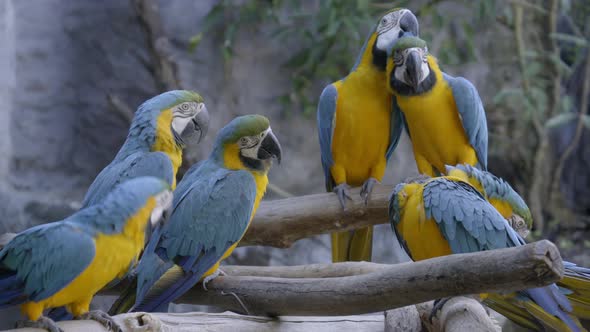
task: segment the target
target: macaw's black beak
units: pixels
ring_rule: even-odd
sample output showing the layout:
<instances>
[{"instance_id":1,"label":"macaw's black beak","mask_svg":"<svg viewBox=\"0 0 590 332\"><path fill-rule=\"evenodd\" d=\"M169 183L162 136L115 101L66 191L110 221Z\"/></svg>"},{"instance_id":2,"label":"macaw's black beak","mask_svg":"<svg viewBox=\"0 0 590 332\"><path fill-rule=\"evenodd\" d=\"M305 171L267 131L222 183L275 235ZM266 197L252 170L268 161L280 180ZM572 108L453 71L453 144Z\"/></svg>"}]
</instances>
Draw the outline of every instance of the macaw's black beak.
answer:
<instances>
[{"instance_id":1,"label":"macaw's black beak","mask_svg":"<svg viewBox=\"0 0 590 332\"><path fill-rule=\"evenodd\" d=\"M265 160L273 157L277 158L279 165L281 161L282 151L280 144L278 140L271 130L266 136L260 144L258 151L257 157L261 160Z\"/></svg>"},{"instance_id":2,"label":"macaw's black beak","mask_svg":"<svg viewBox=\"0 0 590 332\"><path fill-rule=\"evenodd\" d=\"M421 69L422 60L419 53L416 51L410 51L405 61L406 70L404 74L405 81L409 84L408 85L412 86L414 90L417 90L420 80L422 74Z\"/></svg>"},{"instance_id":3,"label":"macaw's black beak","mask_svg":"<svg viewBox=\"0 0 590 332\"><path fill-rule=\"evenodd\" d=\"M199 132L199 138L197 142L198 143L200 143L202 139L206 136L209 126L210 117L208 112L207 109L203 103L203 107L202 109L192 120L192 121L194 125L194 129Z\"/></svg>"}]
</instances>

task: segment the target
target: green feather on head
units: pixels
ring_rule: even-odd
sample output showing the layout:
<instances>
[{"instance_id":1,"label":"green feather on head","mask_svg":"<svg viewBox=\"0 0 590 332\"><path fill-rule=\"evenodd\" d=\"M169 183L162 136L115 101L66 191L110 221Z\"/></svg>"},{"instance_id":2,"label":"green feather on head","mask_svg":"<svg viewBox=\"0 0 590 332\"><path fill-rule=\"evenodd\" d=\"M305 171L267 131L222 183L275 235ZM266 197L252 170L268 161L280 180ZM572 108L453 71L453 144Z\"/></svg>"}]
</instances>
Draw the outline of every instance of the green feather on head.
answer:
<instances>
[{"instance_id":1,"label":"green feather on head","mask_svg":"<svg viewBox=\"0 0 590 332\"><path fill-rule=\"evenodd\" d=\"M409 36L399 38L392 48L392 52L403 50L411 48L425 48L428 44L423 40L417 37Z\"/></svg>"}]
</instances>

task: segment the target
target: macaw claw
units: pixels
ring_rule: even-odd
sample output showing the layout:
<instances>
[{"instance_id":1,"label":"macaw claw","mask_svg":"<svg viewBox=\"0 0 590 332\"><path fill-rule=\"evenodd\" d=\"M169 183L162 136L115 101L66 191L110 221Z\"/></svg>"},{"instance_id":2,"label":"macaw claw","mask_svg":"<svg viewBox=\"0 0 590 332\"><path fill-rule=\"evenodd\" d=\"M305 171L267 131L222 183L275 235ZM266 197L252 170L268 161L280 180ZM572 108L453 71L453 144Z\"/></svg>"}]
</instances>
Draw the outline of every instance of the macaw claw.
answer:
<instances>
[{"instance_id":1,"label":"macaw claw","mask_svg":"<svg viewBox=\"0 0 590 332\"><path fill-rule=\"evenodd\" d=\"M350 194L349 193L350 188L351 188L348 184L344 183L337 185L333 190L338 196L338 198L343 210L346 210L346 199L352 200L352 198Z\"/></svg>"},{"instance_id":2,"label":"macaw claw","mask_svg":"<svg viewBox=\"0 0 590 332\"><path fill-rule=\"evenodd\" d=\"M450 297L446 297L444 298L438 299L434 301L433 309L432 310L429 316L429 322L432 323L434 318L435 318L438 311L442 309L447 302L452 298Z\"/></svg>"},{"instance_id":3,"label":"macaw claw","mask_svg":"<svg viewBox=\"0 0 590 332\"><path fill-rule=\"evenodd\" d=\"M361 189L360 195L363 200L364 200L366 206L368 203L368 201L371 196L371 194L375 184L379 182L378 180L372 177L365 181Z\"/></svg>"},{"instance_id":4,"label":"macaw claw","mask_svg":"<svg viewBox=\"0 0 590 332\"><path fill-rule=\"evenodd\" d=\"M202 283L203 285L203 289L206 291L208 291L206 284L220 275L223 276L228 275L220 269L217 269L214 273L204 278Z\"/></svg>"},{"instance_id":5,"label":"macaw claw","mask_svg":"<svg viewBox=\"0 0 590 332\"><path fill-rule=\"evenodd\" d=\"M50 332L64 332L53 320L47 317L42 316L35 321L26 320L22 321L17 321L15 326L17 329L24 328L37 328L46 330Z\"/></svg>"},{"instance_id":6,"label":"macaw claw","mask_svg":"<svg viewBox=\"0 0 590 332\"><path fill-rule=\"evenodd\" d=\"M95 311L90 311L79 316L74 319L81 320L93 320L103 325L108 331L119 332L123 332L119 325L115 322L113 318L106 313L102 311L98 310L93 310Z\"/></svg>"}]
</instances>

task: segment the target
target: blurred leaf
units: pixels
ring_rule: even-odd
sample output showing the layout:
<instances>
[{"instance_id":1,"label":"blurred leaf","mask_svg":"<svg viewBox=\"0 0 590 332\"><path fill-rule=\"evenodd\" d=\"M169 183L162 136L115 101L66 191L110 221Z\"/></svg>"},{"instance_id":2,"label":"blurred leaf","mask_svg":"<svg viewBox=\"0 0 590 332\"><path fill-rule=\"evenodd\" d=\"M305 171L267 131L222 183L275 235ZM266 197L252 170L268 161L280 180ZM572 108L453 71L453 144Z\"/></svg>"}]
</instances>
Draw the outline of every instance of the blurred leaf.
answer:
<instances>
[{"instance_id":1,"label":"blurred leaf","mask_svg":"<svg viewBox=\"0 0 590 332\"><path fill-rule=\"evenodd\" d=\"M506 99L511 98L524 98L524 92L522 89L512 88L505 88L495 95L492 101L495 104L500 104L506 101Z\"/></svg>"},{"instance_id":2,"label":"blurred leaf","mask_svg":"<svg viewBox=\"0 0 590 332\"><path fill-rule=\"evenodd\" d=\"M203 36L203 34L202 32L190 38L189 43L189 51L193 52L197 47L202 40Z\"/></svg>"},{"instance_id":3,"label":"blurred leaf","mask_svg":"<svg viewBox=\"0 0 590 332\"><path fill-rule=\"evenodd\" d=\"M579 37L567 34L557 33L553 33L549 35L551 36L550 37L560 41L570 42L576 44L576 45L581 47L585 47L589 45L589 41L584 38Z\"/></svg>"}]
</instances>

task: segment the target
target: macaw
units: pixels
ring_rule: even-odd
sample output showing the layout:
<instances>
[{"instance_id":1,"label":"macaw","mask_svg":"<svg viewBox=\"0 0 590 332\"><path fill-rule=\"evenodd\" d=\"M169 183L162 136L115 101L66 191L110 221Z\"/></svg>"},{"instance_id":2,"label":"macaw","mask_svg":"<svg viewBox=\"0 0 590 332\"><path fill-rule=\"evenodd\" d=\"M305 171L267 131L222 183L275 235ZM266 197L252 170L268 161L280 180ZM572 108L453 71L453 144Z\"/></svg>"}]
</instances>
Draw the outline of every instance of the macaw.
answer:
<instances>
[{"instance_id":1,"label":"macaw","mask_svg":"<svg viewBox=\"0 0 590 332\"><path fill-rule=\"evenodd\" d=\"M202 280L204 285L217 275L220 262L231 254L246 231L265 192L268 182L267 174L274 158L281 160L281 148L278 140L272 132L268 119L259 115L246 115L235 118L219 132L209 158L193 166L179 184L175 192L172 213L169 220L158 233L153 235L141 259L129 288L120 296L111 309L109 313L120 313L130 311L166 311L168 305Z\"/></svg>"},{"instance_id":2,"label":"macaw","mask_svg":"<svg viewBox=\"0 0 590 332\"><path fill-rule=\"evenodd\" d=\"M182 162L182 151L187 145L199 142L206 134L209 122L209 115L202 98L198 93L184 90L174 90L163 93L148 100L139 106L132 121L127 138L112 162L101 171L89 188L82 203L83 207L93 205L107 195L116 185L124 180L140 176L154 176L166 180L174 190L176 183L176 173Z\"/></svg>"},{"instance_id":3,"label":"macaw","mask_svg":"<svg viewBox=\"0 0 590 332\"><path fill-rule=\"evenodd\" d=\"M346 77L325 87L319 99L317 117L322 164L327 191L336 193L343 208L346 198L350 198L348 191L351 186L362 186L361 196L367 201L375 183L382 180L389 159L399 140L402 123L392 112L392 97L385 84L385 72L387 52L401 35L418 35L419 26L416 17L409 9L397 8L385 14L369 34L353 68ZM346 261L371 260L372 242L372 226L351 232L332 233L332 258L334 262Z\"/></svg>"},{"instance_id":4,"label":"macaw","mask_svg":"<svg viewBox=\"0 0 590 332\"><path fill-rule=\"evenodd\" d=\"M447 174L461 179L476 188L486 199L506 220L510 226L524 238L529 234L533 222L530 210L520 195L505 181L486 171L483 171L468 165L457 165L455 166L446 166ZM590 269L578 266L570 262L564 261L564 278L556 283L564 295L566 295L573 307L574 316L585 319L590 319ZM484 301L490 307L508 317L512 316L513 320L525 316L529 321L534 319L523 309L527 307L519 302L520 298L504 298L497 294L490 294ZM524 321L523 323L530 327L535 325Z\"/></svg>"},{"instance_id":5,"label":"macaw","mask_svg":"<svg viewBox=\"0 0 590 332\"><path fill-rule=\"evenodd\" d=\"M127 138L112 162L101 171L90 186L82 202L82 208L95 204L103 198L118 184L128 179L143 176L153 176L166 180L174 190L176 183L176 173L182 161L182 152L185 147L199 142L207 133L209 122L209 115L202 97L198 93L185 90L174 90L163 93L148 100L140 105L134 115ZM72 318L64 308L55 308L47 315L54 320L64 320ZM110 287L117 284L118 280L114 280Z\"/></svg>"},{"instance_id":6,"label":"macaw","mask_svg":"<svg viewBox=\"0 0 590 332\"><path fill-rule=\"evenodd\" d=\"M418 37L403 37L393 46L387 61L387 73L388 87L395 97L395 113L400 113L413 146L414 155L419 173L431 176L445 174L445 166L465 163L487 170L488 136L485 113L481 100L475 87L467 80L461 77L453 77L442 72L435 58L428 53L426 43Z\"/></svg>"},{"instance_id":7,"label":"macaw","mask_svg":"<svg viewBox=\"0 0 590 332\"><path fill-rule=\"evenodd\" d=\"M53 332L62 330L49 318L42 316L43 310L62 306L79 319L95 319L110 328L118 328L112 319L103 312L89 312L89 305L94 295L110 281L127 273L129 267L136 263L140 254L143 250L147 233L163 219L172 205L172 192L170 187L164 180L153 177L140 177L123 182L114 188L101 202L81 210L63 220L37 226L21 232L0 250L0 308L21 304L21 309L30 321L19 322L19 327L36 327L48 329Z\"/></svg>"},{"instance_id":8,"label":"macaw","mask_svg":"<svg viewBox=\"0 0 590 332\"><path fill-rule=\"evenodd\" d=\"M421 260L446 255L482 251L524 245L525 241L508 223L506 219L494 208L476 188L459 178L450 176L431 178L424 178L396 185L390 199L389 212L391 226L399 241L413 260ZM502 300L496 305L490 307L502 309L501 305L505 303L517 306L508 299L516 299L520 305L525 306L525 310L519 310L532 317L525 319L516 315L507 315L507 317L517 323L537 330L542 329L537 320L558 331L581 331L582 327L578 319L574 314L572 304L553 283L545 287L529 289L509 294L492 294L482 295L488 305L497 299ZM505 315L505 310L498 311Z\"/></svg>"}]
</instances>

